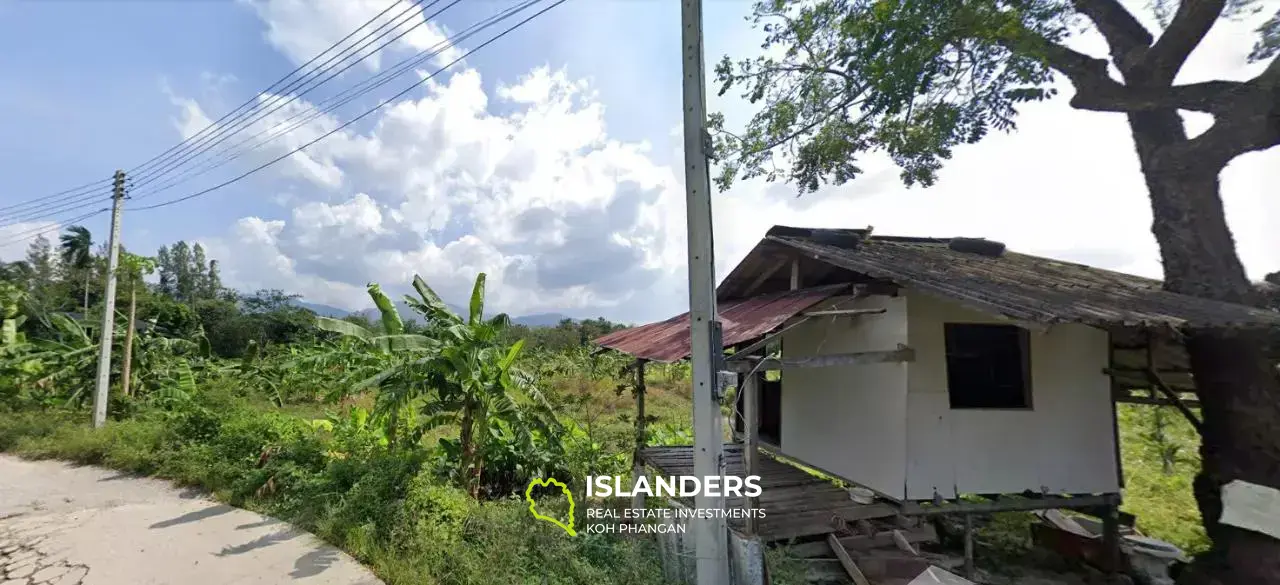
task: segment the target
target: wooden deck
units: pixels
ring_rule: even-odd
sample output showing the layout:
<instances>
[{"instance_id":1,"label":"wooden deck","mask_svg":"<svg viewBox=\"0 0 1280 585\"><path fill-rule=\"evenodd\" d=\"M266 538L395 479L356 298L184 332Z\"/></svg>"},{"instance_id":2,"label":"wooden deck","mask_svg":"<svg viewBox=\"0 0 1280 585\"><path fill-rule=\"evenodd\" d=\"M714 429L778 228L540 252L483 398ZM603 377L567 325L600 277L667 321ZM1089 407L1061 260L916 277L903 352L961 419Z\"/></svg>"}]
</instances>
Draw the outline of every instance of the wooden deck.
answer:
<instances>
[{"instance_id":1,"label":"wooden deck","mask_svg":"<svg viewBox=\"0 0 1280 585\"><path fill-rule=\"evenodd\" d=\"M761 493L758 506L766 515L758 521L759 536L766 542L782 541L800 537L827 534L836 530L840 519L851 524L858 520L891 517L898 513L897 507L889 503L859 504L853 501L845 490L828 481L775 459L762 451L759 458ZM664 476L693 475L693 446L648 447L640 452L646 464ZM724 446L727 475L746 476L741 444L731 443ZM746 497L727 499L726 507L747 507ZM730 527L740 531L744 528L744 519L730 519ZM680 501L689 506L693 505L690 497Z\"/></svg>"}]
</instances>

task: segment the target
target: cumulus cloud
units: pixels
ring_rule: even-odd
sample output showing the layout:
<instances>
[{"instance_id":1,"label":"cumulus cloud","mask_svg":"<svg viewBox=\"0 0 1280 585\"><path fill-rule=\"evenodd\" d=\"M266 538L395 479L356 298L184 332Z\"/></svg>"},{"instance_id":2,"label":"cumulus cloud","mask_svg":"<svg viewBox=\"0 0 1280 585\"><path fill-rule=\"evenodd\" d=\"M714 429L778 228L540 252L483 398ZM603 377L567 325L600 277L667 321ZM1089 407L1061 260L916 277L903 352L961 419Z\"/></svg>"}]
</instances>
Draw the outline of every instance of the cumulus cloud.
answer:
<instances>
[{"instance_id":1,"label":"cumulus cloud","mask_svg":"<svg viewBox=\"0 0 1280 585\"><path fill-rule=\"evenodd\" d=\"M225 281L240 288L273 287L298 292L310 300L354 308L368 305L363 285L370 280L400 289L419 273L449 301L465 300L476 272L488 273L490 307L518 314L553 310L639 321L669 317L687 307L684 195L680 130L655 135L656 144L610 138L602 104L589 81L572 77L563 69L542 66L513 79L485 80L479 71L463 67L425 84L423 94L388 105L360 130L346 129L271 168L289 184L279 217L247 217L204 243L223 264ZM992 136L979 146L960 149L933 189L905 189L884 161L868 160L868 174L849 184L796 199L791 187L750 181L714 197L717 274L722 277L775 224L827 227L875 227L878 233L929 236L980 236L1006 241L1013 249L1156 277L1161 273L1145 188L1122 116L1072 111L1063 99L1025 107L1017 134ZM1275 152L1242 157L1223 174L1228 213L1246 264L1257 276L1280 265L1280 210L1263 189L1279 180ZM271 43L300 63L382 7L365 2L345 2L341 19L295 0L252 3L268 26ZM268 144L255 157L271 159L339 126L343 119L325 114ZM1240 62L1221 35L1212 37L1190 72L1237 71ZM178 97L179 125L186 137L209 119L197 101ZM255 131L286 128L286 121L311 107L299 100L255 125ZM712 110L729 110L731 120L744 117L743 104L713 101Z\"/></svg>"}]
</instances>

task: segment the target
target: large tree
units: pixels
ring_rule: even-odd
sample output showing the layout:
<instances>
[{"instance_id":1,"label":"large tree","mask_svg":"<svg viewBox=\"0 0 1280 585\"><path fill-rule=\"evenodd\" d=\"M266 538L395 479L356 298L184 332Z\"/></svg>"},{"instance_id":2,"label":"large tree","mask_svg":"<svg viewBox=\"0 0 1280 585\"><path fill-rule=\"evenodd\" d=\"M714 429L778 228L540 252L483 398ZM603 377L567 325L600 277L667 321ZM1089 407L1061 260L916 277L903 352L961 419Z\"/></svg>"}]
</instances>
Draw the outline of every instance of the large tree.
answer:
<instances>
[{"instance_id":1,"label":"large tree","mask_svg":"<svg viewBox=\"0 0 1280 585\"><path fill-rule=\"evenodd\" d=\"M1153 226L1165 269L1165 287L1174 292L1236 303L1262 304L1261 293L1248 280L1227 225L1219 191L1219 173L1233 158L1280 144L1280 12L1260 26L1249 59L1264 64L1251 80L1174 83L1184 63L1218 19L1254 14L1269 15L1258 0L1159 0L1149 3L1163 29L1153 32L1117 0L816 0L800 3L766 0L755 5L755 21L766 35L764 56L735 62L726 57L715 69L722 93L736 86L760 109L741 131L730 132L719 114L709 119L723 171L716 180L723 190L736 178L761 176L795 182L803 193L851 180L861 173L857 158L868 152L886 153L901 169L904 183L929 186L956 146L979 141L991 130L1012 131L1018 103L1052 97L1055 76L1065 77L1075 89L1069 104L1076 109L1125 113L1152 202ZM1196 583L1280 583L1280 540L1220 523L1220 486L1237 479L1280 489L1280 375L1264 357L1264 332L1195 328L1186 337L1204 416L1202 470L1195 483L1196 496L1213 548L1198 558L1183 580ZM1103 37L1110 51L1105 58L1070 49L1065 42L1084 25ZM1189 137L1178 110L1212 114L1213 126L1195 138Z\"/></svg>"}]
</instances>

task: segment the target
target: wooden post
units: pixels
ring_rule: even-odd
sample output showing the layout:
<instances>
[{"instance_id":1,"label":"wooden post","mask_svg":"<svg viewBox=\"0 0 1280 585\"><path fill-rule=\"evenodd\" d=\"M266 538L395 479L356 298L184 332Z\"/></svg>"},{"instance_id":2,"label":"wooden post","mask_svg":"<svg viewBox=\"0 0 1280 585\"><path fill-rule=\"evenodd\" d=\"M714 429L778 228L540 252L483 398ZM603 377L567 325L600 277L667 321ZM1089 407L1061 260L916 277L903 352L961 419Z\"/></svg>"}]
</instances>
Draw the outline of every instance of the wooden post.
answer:
<instances>
[{"instance_id":1,"label":"wooden post","mask_svg":"<svg viewBox=\"0 0 1280 585\"><path fill-rule=\"evenodd\" d=\"M975 579L974 554L973 531L973 525L972 514L966 513L964 516L964 567L965 577L971 580Z\"/></svg>"},{"instance_id":2,"label":"wooden post","mask_svg":"<svg viewBox=\"0 0 1280 585\"><path fill-rule=\"evenodd\" d=\"M131 396L131 370L132 348L135 334L136 320L136 282L131 281L130 288L130 300L128 316L128 323L124 343L121 370L121 395L126 396Z\"/></svg>"},{"instance_id":3,"label":"wooden post","mask_svg":"<svg viewBox=\"0 0 1280 585\"><path fill-rule=\"evenodd\" d=\"M743 387L743 408L744 430L746 436L743 453L745 468L745 476L759 475L759 450L758 446L759 408L759 373L752 372L745 376ZM745 529L749 536L754 536L757 532L757 526L758 520L753 513L749 512L746 521ZM756 510L759 505L759 496L748 498L747 503L748 510Z\"/></svg>"},{"instance_id":4,"label":"wooden post","mask_svg":"<svg viewBox=\"0 0 1280 585\"><path fill-rule=\"evenodd\" d=\"M1119 517L1117 504L1113 503L1102 508L1103 533L1103 563L1106 571L1111 575L1121 571L1120 561L1121 557L1119 531Z\"/></svg>"},{"instance_id":5,"label":"wooden post","mask_svg":"<svg viewBox=\"0 0 1280 585\"><path fill-rule=\"evenodd\" d=\"M635 381L634 394L636 402L635 437L635 448L633 456L633 484L645 475L645 468L642 459L641 452L646 443L645 400L646 387L645 376L645 367L646 361L642 359L637 359L635 365ZM645 495L641 493L635 493L632 499L632 508L645 508Z\"/></svg>"},{"instance_id":6,"label":"wooden post","mask_svg":"<svg viewBox=\"0 0 1280 585\"><path fill-rule=\"evenodd\" d=\"M791 264L790 283L790 289L793 290L800 289L801 283L799 260L792 260Z\"/></svg>"}]
</instances>

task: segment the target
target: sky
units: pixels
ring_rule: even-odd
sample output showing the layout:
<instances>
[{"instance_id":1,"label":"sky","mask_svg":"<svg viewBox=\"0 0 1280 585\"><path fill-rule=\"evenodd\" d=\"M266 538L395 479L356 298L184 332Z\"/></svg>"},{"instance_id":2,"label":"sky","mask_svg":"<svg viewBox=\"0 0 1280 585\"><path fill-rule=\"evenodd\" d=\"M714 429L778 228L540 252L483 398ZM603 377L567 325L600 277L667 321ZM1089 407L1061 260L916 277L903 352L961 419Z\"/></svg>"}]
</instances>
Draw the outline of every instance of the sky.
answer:
<instances>
[{"instance_id":1,"label":"sky","mask_svg":"<svg viewBox=\"0 0 1280 585\"><path fill-rule=\"evenodd\" d=\"M145 165L136 174L122 222L122 244L146 255L177 240L199 241L220 264L224 283L241 290L280 288L315 302L350 309L367 308L366 282L404 293L414 274L421 274L447 301L462 304L478 271L488 274L488 307L518 315L546 312L638 322L662 319L687 310L679 3L672 0L571 0L464 58L463 54L514 20L467 39L378 89L224 164L171 186ZM0 207L110 178L115 169L132 169L204 129L387 7L389 0L0 0L0 171ZM888 235L987 237L1013 249L1157 278L1162 274L1146 192L1123 115L1075 111L1065 103L1073 91L1065 84L1058 99L1023 107L1016 130L958 149L933 188L904 188L890 164L870 158L867 173L853 182L799 198L790 184L742 181L713 200L717 275L725 276L771 226L867 227ZM389 12L428 22L316 89L283 106L296 91L283 86L259 100L282 107L247 123L244 137L273 128L512 4L511 0L443 0L419 12L404 0ZM1280 268L1280 149L1238 157L1222 174L1222 194L1239 251L1252 279ZM1220 22L1185 67L1179 81L1247 78L1259 68L1244 61L1252 41L1250 22ZM746 20L751 4L745 0L704 0L706 62L757 55L764 35ZM108 205L105 183L64 214L0 227L0 260L20 259L29 241L11 240ZM327 138L244 179L184 202L153 210L132 209L197 193L287 153L386 101L385 105ZM739 126L754 112L745 100L708 89L709 107ZM1102 41L1087 31L1070 41L1077 48L1103 57ZM81 221L105 242L106 213ZM396 100L387 99L459 58L463 59ZM1210 122L1188 117L1193 134ZM238 138L205 153L215 155Z\"/></svg>"}]
</instances>

